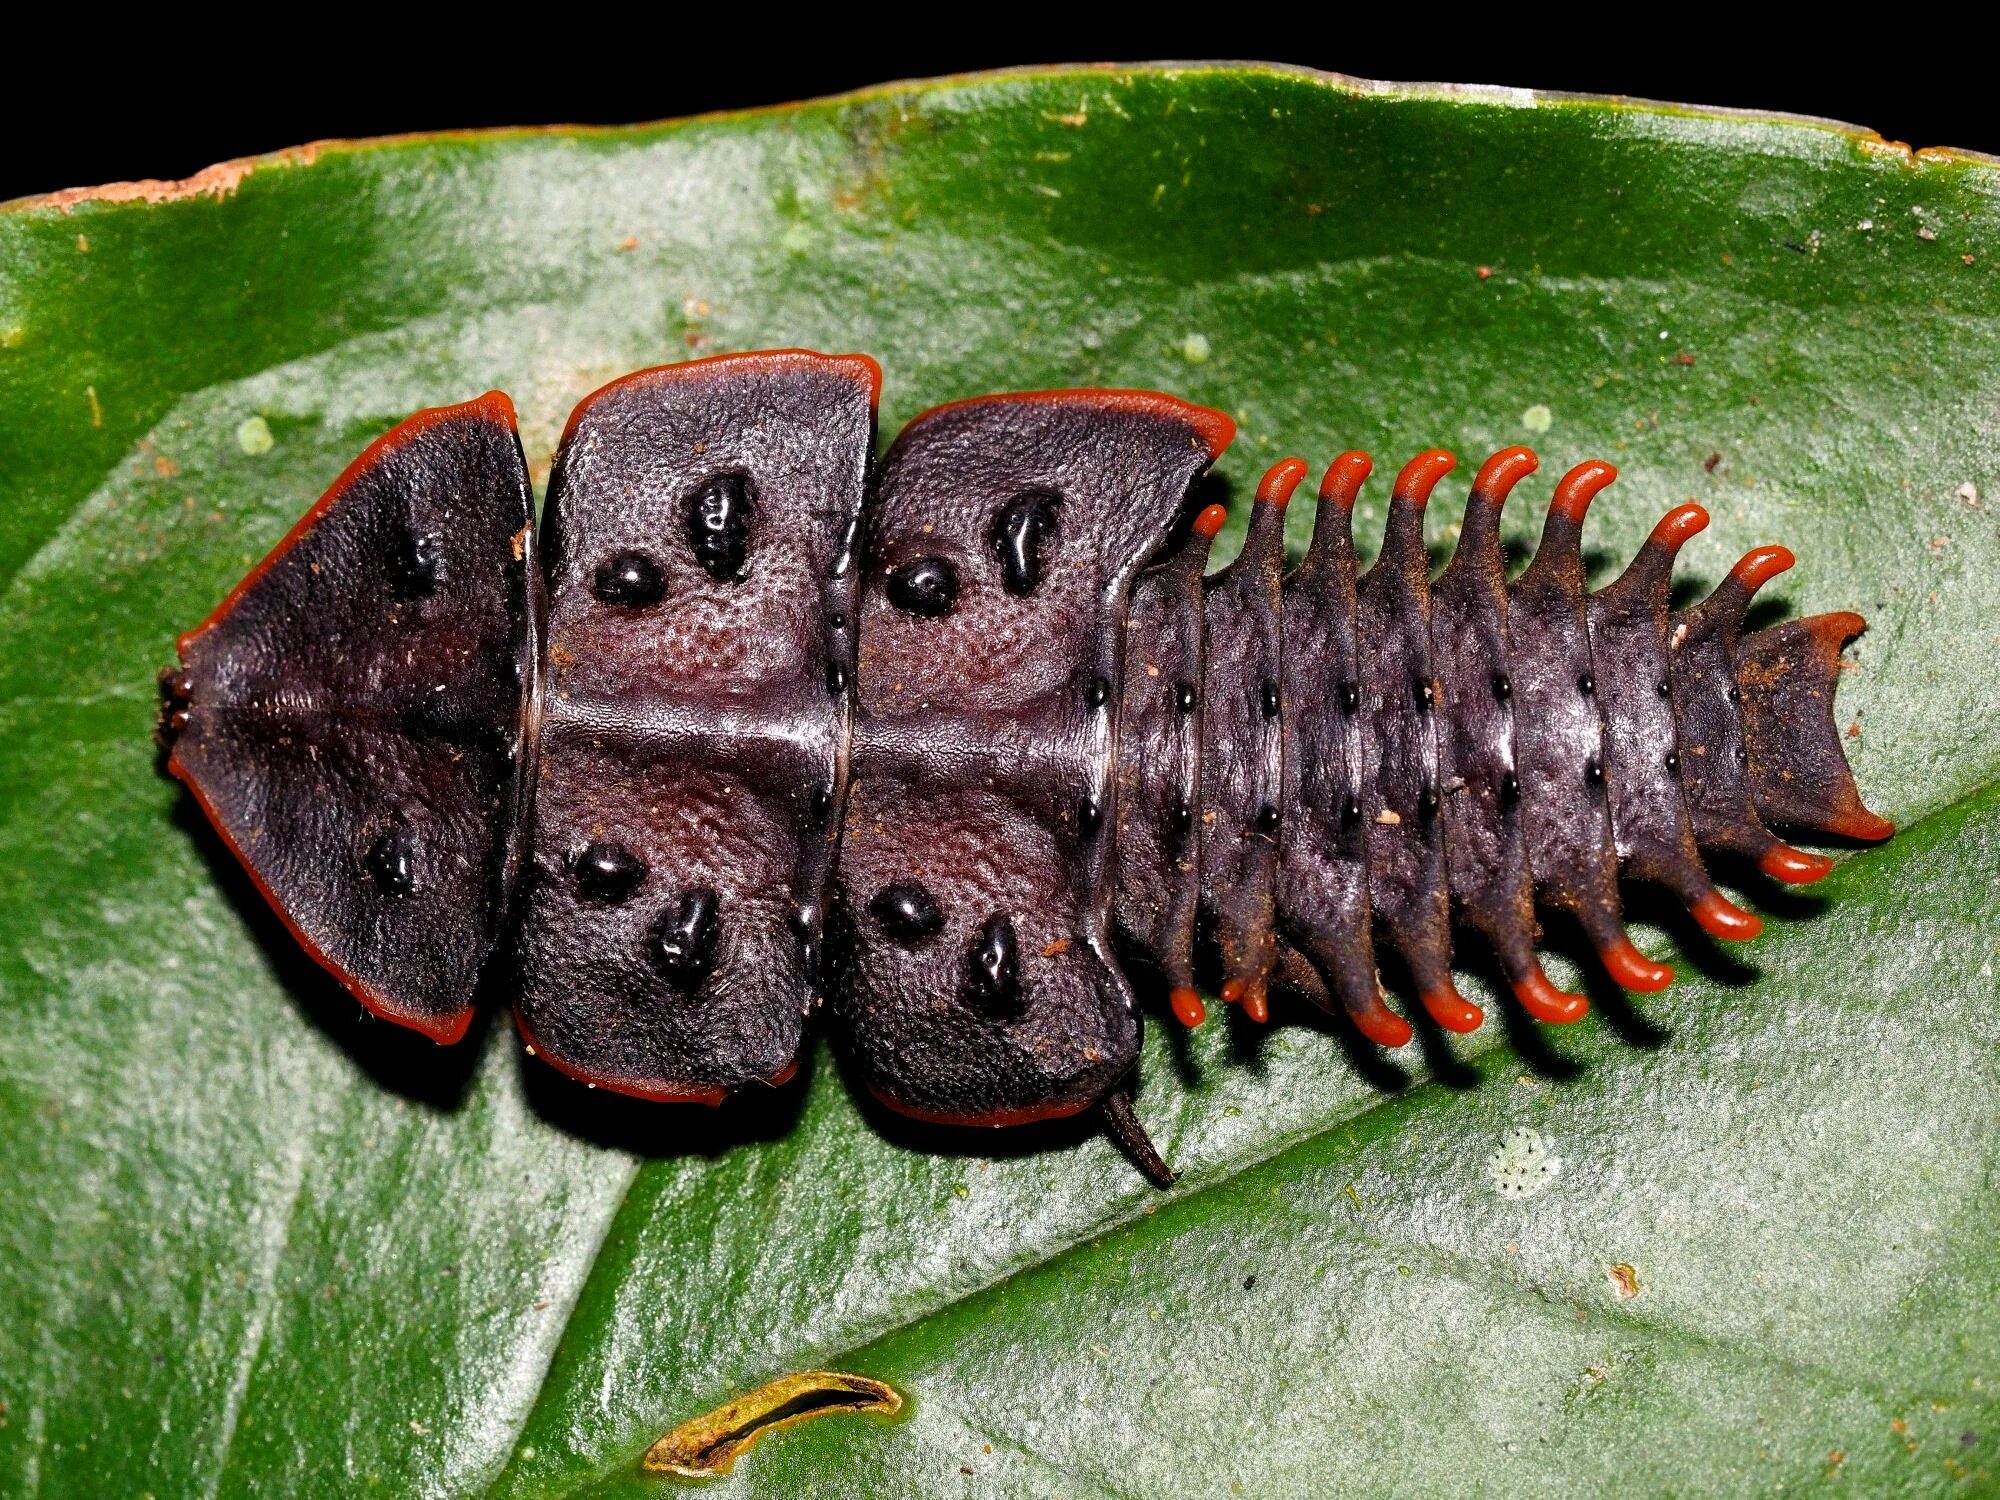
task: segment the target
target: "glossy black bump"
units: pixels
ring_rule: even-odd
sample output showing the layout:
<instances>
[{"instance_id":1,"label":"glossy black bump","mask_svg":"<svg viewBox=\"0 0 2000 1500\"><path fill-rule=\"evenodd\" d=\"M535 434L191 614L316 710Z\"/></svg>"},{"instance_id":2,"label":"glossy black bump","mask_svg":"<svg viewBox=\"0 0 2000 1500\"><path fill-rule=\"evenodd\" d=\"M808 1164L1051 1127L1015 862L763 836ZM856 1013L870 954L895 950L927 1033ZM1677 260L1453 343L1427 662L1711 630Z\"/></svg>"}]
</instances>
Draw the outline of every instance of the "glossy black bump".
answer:
<instances>
[{"instance_id":1,"label":"glossy black bump","mask_svg":"<svg viewBox=\"0 0 2000 1500\"><path fill-rule=\"evenodd\" d=\"M573 860L573 873L579 892L587 899L610 904L624 899L640 884L647 872L646 864L622 843L607 840L590 843Z\"/></svg>"},{"instance_id":2,"label":"glossy black bump","mask_svg":"<svg viewBox=\"0 0 2000 1500\"><path fill-rule=\"evenodd\" d=\"M921 618L935 618L950 613L960 588L956 568L947 557L919 557L893 570L888 576L886 591L890 603L897 608Z\"/></svg>"},{"instance_id":3,"label":"glossy black bump","mask_svg":"<svg viewBox=\"0 0 2000 1500\"><path fill-rule=\"evenodd\" d=\"M825 824L831 810L832 799L829 789L822 785L815 784L806 792L806 809L808 818L813 826L820 826Z\"/></svg>"},{"instance_id":4,"label":"glossy black bump","mask_svg":"<svg viewBox=\"0 0 2000 1500\"><path fill-rule=\"evenodd\" d=\"M1580 693L1586 697L1594 695L1595 689L1594 676L1588 672L1579 676L1578 685Z\"/></svg>"},{"instance_id":5,"label":"glossy black bump","mask_svg":"<svg viewBox=\"0 0 2000 1500\"><path fill-rule=\"evenodd\" d=\"M1350 826L1357 825L1362 821L1364 809L1359 798L1351 796L1344 801L1342 808L1342 822Z\"/></svg>"},{"instance_id":6,"label":"glossy black bump","mask_svg":"<svg viewBox=\"0 0 2000 1500\"><path fill-rule=\"evenodd\" d=\"M1193 825L1193 811L1186 798L1177 798L1174 803L1171 812L1173 826L1177 832L1186 833Z\"/></svg>"},{"instance_id":7,"label":"glossy black bump","mask_svg":"<svg viewBox=\"0 0 2000 1500\"><path fill-rule=\"evenodd\" d=\"M1733 683L1729 686L1727 694L1729 701L1736 703L1741 701L1741 694L1740 687Z\"/></svg>"},{"instance_id":8,"label":"glossy black bump","mask_svg":"<svg viewBox=\"0 0 2000 1500\"><path fill-rule=\"evenodd\" d=\"M1499 788L1500 797L1503 804L1509 806L1517 804L1520 797L1518 776L1511 770L1503 774Z\"/></svg>"},{"instance_id":9,"label":"glossy black bump","mask_svg":"<svg viewBox=\"0 0 2000 1500\"><path fill-rule=\"evenodd\" d=\"M665 595L665 578L658 564L644 552L628 549L616 553L599 563L593 574L592 592L599 601L615 607L642 608L656 603Z\"/></svg>"},{"instance_id":10,"label":"glossy black bump","mask_svg":"<svg viewBox=\"0 0 2000 1500\"><path fill-rule=\"evenodd\" d=\"M695 888L684 892L673 907L664 913L654 929L652 941L655 960L670 979L683 986L693 985L705 976L713 962L718 926L718 897L712 889Z\"/></svg>"},{"instance_id":11,"label":"glossy black bump","mask_svg":"<svg viewBox=\"0 0 2000 1500\"><path fill-rule=\"evenodd\" d=\"M1094 708L1103 706L1108 700L1110 695L1110 685L1102 676L1094 676L1086 687L1085 698L1087 705Z\"/></svg>"},{"instance_id":12,"label":"glossy black bump","mask_svg":"<svg viewBox=\"0 0 2000 1500\"><path fill-rule=\"evenodd\" d=\"M1101 817L1098 805L1095 800L1089 797L1080 798L1077 808L1077 824L1080 832L1087 835L1095 832L1100 825Z\"/></svg>"},{"instance_id":13,"label":"glossy black bump","mask_svg":"<svg viewBox=\"0 0 2000 1500\"><path fill-rule=\"evenodd\" d=\"M1011 918L1004 914L994 914L983 923L968 956L966 983L967 994L975 1006L989 1013L1003 1013L1019 1010L1021 987L1017 938Z\"/></svg>"},{"instance_id":14,"label":"glossy black bump","mask_svg":"<svg viewBox=\"0 0 2000 1500\"><path fill-rule=\"evenodd\" d=\"M1511 682L1508 676L1504 674L1495 674L1492 680L1492 691L1495 698L1502 701L1510 700L1512 691Z\"/></svg>"},{"instance_id":15,"label":"glossy black bump","mask_svg":"<svg viewBox=\"0 0 2000 1500\"><path fill-rule=\"evenodd\" d=\"M1601 763L1595 756L1586 761L1585 772L1585 779L1588 784L1594 787L1602 786L1605 778Z\"/></svg>"},{"instance_id":16,"label":"glossy black bump","mask_svg":"<svg viewBox=\"0 0 2000 1500\"><path fill-rule=\"evenodd\" d=\"M709 478L687 499L686 521L689 544L698 563L718 583L739 580L746 560L749 534L755 508L748 476L738 473L723 473Z\"/></svg>"},{"instance_id":17,"label":"glossy black bump","mask_svg":"<svg viewBox=\"0 0 2000 1500\"><path fill-rule=\"evenodd\" d=\"M1280 815L1276 806L1266 803L1257 812L1253 826L1258 833L1266 835L1274 834L1280 826Z\"/></svg>"},{"instance_id":18,"label":"glossy black bump","mask_svg":"<svg viewBox=\"0 0 2000 1500\"><path fill-rule=\"evenodd\" d=\"M1663 679L1657 683L1657 693L1662 699L1671 697L1671 688L1669 680Z\"/></svg>"},{"instance_id":19,"label":"glossy black bump","mask_svg":"<svg viewBox=\"0 0 2000 1500\"><path fill-rule=\"evenodd\" d=\"M438 564L442 548L439 537L405 532L398 538L389 555L388 568L392 592L397 599L410 600L431 595L436 589Z\"/></svg>"},{"instance_id":20,"label":"glossy black bump","mask_svg":"<svg viewBox=\"0 0 2000 1500\"><path fill-rule=\"evenodd\" d=\"M848 670L844 663L836 661L827 663L825 678L829 692L837 696L845 692L848 684Z\"/></svg>"},{"instance_id":21,"label":"glossy black bump","mask_svg":"<svg viewBox=\"0 0 2000 1500\"><path fill-rule=\"evenodd\" d=\"M1416 702L1421 708L1428 709L1433 706L1435 699L1435 690L1433 685L1430 681L1426 680L1413 683L1413 695Z\"/></svg>"},{"instance_id":22,"label":"glossy black bump","mask_svg":"<svg viewBox=\"0 0 2000 1500\"><path fill-rule=\"evenodd\" d=\"M1339 685L1339 700L1342 711L1351 714L1358 711L1360 702L1359 688L1357 684L1347 682Z\"/></svg>"},{"instance_id":23,"label":"glossy black bump","mask_svg":"<svg viewBox=\"0 0 2000 1500\"><path fill-rule=\"evenodd\" d=\"M1177 710L1182 714L1190 714L1195 708L1198 701L1197 691L1193 685L1187 682L1179 682L1175 689L1175 701Z\"/></svg>"},{"instance_id":24,"label":"glossy black bump","mask_svg":"<svg viewBox=\"0 0 2000 1500\"><path fill-rule=\"evenodd\" d=\"M989 541L1000 564L1003 585L1009 593L1019 596L1031 594L1040 582L1042 571L1041 554L1045 540L1054 533L1058 506L1057 496L1037 491L1020 495L1001 508L994 521Z\"/></svg>"},{"instance_id":25,"label":"glossy black bump","mask_svg":"<svg viewBox=\"0 0 2000 1500\"><path fill-rule=\"evenodd\" d=\"M1664 763L1666 768L1669 772L1677 774L1679 766L1679 759L1677 751L1671 751L1666 755Z\"/></svg>"},{"instance_id":26,"label":"glossy black bump","mask_svg":"<svg viewBox=\"0 0 2000 1500\"><path fill-rule=\"evenodd\" d=\"M377 890L384 896L400 898L410 895L415 887L416 839L409 829L400 826L388 830L375 840L366 855L366 865Z\"/></svg>"},{"instance_id":27,"label":"glossy black bump","mask_svg":"<svg viewBox=\"0 0 2000 1500\"><path fill-rule=\"evenodd\" d=\"M1267 718L1275 718L1279 716L1282 705L1281 691L1277 683L1265 680L1260 689L1260 705L1263 715Z\"/></svg>"},{"instance_id":28,"label":"glossy black bump","mask_svg":"<svg viewBox=\"0 0 2000 1500\"><path fill-rule=\"evenodd\" d=\"M943 929L944 918L935 901L926 888L915 882L899 882L881 888L868 902L868 912L885 933L899 942L914 943L933 936Z\"/></svg>"},{"instance_id":29,"label":"glossy black bump","mask_svg":"<svg viewBox=\"0 0 2000 1500\"><path fill-rule=\"evenodd\" d=\"M1425 787L1420 794L1418 811L1421 819L1427 822L1434 820L1438 814L1440 803L1438 794L1434 788Z\"/></svg>"}]
</instances>

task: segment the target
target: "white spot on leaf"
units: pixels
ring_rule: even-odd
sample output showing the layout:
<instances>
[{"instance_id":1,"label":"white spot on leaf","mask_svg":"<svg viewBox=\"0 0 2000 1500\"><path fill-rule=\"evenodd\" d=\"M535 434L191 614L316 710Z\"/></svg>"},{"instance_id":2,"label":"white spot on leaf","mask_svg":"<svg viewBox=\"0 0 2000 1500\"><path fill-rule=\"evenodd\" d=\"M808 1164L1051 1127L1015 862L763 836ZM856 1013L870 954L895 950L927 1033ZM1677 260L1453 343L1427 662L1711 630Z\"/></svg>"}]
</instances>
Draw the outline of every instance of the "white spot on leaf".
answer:
<instances>
[{"instance_id":1,"label":"white spot on leaf","mask_svg":"<svg viewBox=\"0 0 2000 1500\"><path fill-rule=\"evenodd\" d=\"M1487 1159L1488 1172L1497 1192L1504 1197L1525 1198L1540 1192L1560 1174L1563 1161L1552 1154L1547 1139L1534 1129L1516 1126L1501 1137L1500 1145Z\"/></svg>"},{"instance_id":2,"label":"white spot on leaf","mask_svg":"<svg viewBox=\"0 0 2000 1500\"><path fill-rule=\"evenodd\" d=\"M254 415L241 422L236 430L236 440L240 449L247 455L257 456L270 452L274 445L274 436L265 418L260 415Z\"/></svg>"}]
</instances>

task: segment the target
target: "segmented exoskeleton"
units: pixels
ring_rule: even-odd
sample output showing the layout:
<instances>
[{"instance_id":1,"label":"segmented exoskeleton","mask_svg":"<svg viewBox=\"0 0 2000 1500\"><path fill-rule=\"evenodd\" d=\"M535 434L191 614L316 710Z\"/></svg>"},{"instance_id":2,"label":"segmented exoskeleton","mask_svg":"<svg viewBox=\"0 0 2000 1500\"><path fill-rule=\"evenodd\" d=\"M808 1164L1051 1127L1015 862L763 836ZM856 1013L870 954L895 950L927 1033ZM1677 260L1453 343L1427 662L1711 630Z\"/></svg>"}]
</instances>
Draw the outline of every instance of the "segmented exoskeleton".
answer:
<instances>
[{"instance_id":1,"label":"segmented exoskeleton","mask_svg":"<svg viewBox=\"0 0 2000 1500\"><path fill-rule=\"evenodd\" d=\"M1589 593L1578 544L1587 508L1616 472L1593 460L1559 480L1536 557L1510 582L1498 539L1500 507L1537 460L1510 447L1478 470L1451 563L1430 577L1422 512L1453 458L1427 451L1397 476L1380 556L1358 572L1350 515L1371 464L1348 452L1325 471L1309 552L1287 573L1282 518L1307 466L1286 459L1259 484L1240 556L1206 572L1224 508L1199 504L1197 484L1234 435L1228 417L1153 392L1073 391L972 399L917 417L870 476L879 370L867 359L781 350L640 371L589 397L569 419L537 542L527 472L504 395L418 415L375 443L196 632L162 680L168 759L293 931L371 1010L450 1042L465 1033L478 976L499 958L530 1050L588 1082L655 1099L705 1101L790 1078L810 1013L826 1000L863 1081L891 1107L926 1120L998 1126L1101 1107L1111 1129L1155 1178L1169 1178L1130 1106L1141 1013L1124 960L1156 973L1180 1022L1203 1022L1197 955L1213 955L1221 997L1261 1023L1274 985L1301 992L1388 1047L1411 1039L1377 977L1376 942L1392 947L1430 1018L1456 1032L1483 1019L1451 977L1453 922L1483 933L1524 1010L1558 1023L1585 1012L1538 964L1536 909L1571 913L1618 984L1653 991L1672 979L1624 934L1620 877L1664 885L1717 937L1751 938L1760 924L1714 889L1702 856L1741 855L1782 881L1819 879L1832 862L1779 843L1768 824L1869 841L1892 831L1861 803L1830 712L1842 646L1864 622L1838 613L1741 634L1753 592L1793 560L1778 546L1749 552L1700 606L1669 609L1673 555L1709 518L1692 503L1668 512L1622 577Z\"/></svg>"}]
</instances>

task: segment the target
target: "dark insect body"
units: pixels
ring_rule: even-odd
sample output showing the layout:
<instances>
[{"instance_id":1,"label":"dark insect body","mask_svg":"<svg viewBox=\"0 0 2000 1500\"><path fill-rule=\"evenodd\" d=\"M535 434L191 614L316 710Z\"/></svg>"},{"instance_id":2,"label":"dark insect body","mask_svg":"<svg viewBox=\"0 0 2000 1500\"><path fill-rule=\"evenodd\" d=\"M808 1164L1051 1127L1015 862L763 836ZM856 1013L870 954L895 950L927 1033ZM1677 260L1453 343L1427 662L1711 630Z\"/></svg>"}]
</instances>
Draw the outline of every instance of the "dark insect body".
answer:
<instances>
[{"instance_id":1,"label":"dark insect body","mask_svg":"<svg viewBox=\"0 0 2000 1500\"><path fill-rule=\"evenodd\" d=\"M1588 592L1579 547L1585 512L1616 471L1589 461L1560 479L1533 563L1507 579L1497 520L1535 456L1507 448L1478 470L1452 561L1431 578L1422 515L1452 456L1424 452L1396 478L1380 557L1358 570L1350 514L1371 463L1348 452L1325 472L1309 552L1287 572L1282 518L1306 465L1287 459L1259 485L1239 557L1207 573L1224 509L1192 498L1234 432L1226 416L1155 393L1076 391L971 399L917 417L871 475L879 371L871 360L786 351L706 360L632 374L582 402L562 439L537 544L528 474L504 395L417 415L374 444L198 630L162 679L168 760L299 940L373 1011L449 1043L467 1030L478 976L496 961L514 979L518 1025L532 1051L574 1077L648 1099L706 1101L791 1077L811 1011L828 1004L864 1083L892 1108L923 1120L995 1127L1100 1108L1109 1129L1156 1179L1169 1177L1130 1106L1141 1012L1120 953L1158 977L1180 1022L1202 1023L1197 952L1218 964L1220 997L1261 1023L1274 985L1304 994L1386 1047L1411 1039L1378 979L1376 943L1392 948L1438 1026L1468 1032L1483 1020L1451 978L1453 924L1480 931L1527 1014L1566 1023L1587 1009L1539 966L1537 909L1570 913L1618 984L1647 992L1672 980L1624 934L1620 878L1665 885L1717 937L1752 938L1761 924L1715 890L1703 855L1742 856L1781 881L1819 879L1832 863L1779 842L1769 824L1870 841L1893 830L1862 805L1831 714L1841 648L1865 623L1838 613L1742 633L1753 592L1793 560L1782 547L1751 551L1698 607L1669 608L1673 555L1708 519L1691 503L1667 514L1622 577Z\"/></svg>"}]
</instances>

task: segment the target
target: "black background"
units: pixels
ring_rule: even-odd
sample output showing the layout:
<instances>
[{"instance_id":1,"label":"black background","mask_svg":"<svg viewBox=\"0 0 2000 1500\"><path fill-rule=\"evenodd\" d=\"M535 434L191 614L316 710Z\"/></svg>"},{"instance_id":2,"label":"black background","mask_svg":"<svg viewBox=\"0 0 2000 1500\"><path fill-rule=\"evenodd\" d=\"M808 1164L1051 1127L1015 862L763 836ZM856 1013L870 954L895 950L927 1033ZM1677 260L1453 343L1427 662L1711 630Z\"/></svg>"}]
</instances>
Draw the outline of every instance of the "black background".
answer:
<instances>
[{"instance_id":1,"label":"black background","mask_svg":"<svg viewBox=\"0 0 2000 1500\"><path fill-rule=\"evenodd\" d=\"M1131 25L1092 34L1051 14L1038 29L1023 11L1006 13L1013 40L993 38L932 45L865 38L801 38L779 12L741 6L722 14L725 26L693 27L676 11L645 27L594 9L539 13L532 24L547 34L502 33L476 12L427 36L329 11L268 13L274 29L117 35L109 49L83 45L72 66L45 59L0 98L0 199L113 180L184 177L213 162L324 138L513 124L624 123L819 96L895 79L1035 63L1227 56L1293 63L1379 79L1497 84L1817 115L1864 126L1914 146L1949 145L2000 154L2000 110L1971 42L1938 27L1905 44L1879 26L1814 60L1792 38L1761 48L1744 42L1745 11L1654 12L1654 24L1625 37L1564 29L1561 12L1516 8L1489 13L1485 29L1463 30L1445 14L1412 38L1302 40L1296 31L1222 13L1199 28ZM930 15L974 32L980 11Z\"/></svg>"}]
</instances>

